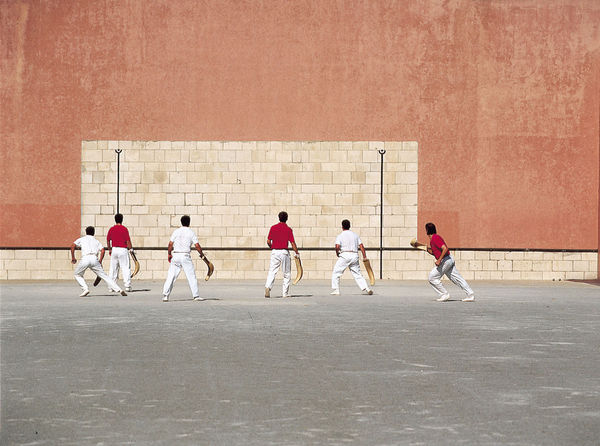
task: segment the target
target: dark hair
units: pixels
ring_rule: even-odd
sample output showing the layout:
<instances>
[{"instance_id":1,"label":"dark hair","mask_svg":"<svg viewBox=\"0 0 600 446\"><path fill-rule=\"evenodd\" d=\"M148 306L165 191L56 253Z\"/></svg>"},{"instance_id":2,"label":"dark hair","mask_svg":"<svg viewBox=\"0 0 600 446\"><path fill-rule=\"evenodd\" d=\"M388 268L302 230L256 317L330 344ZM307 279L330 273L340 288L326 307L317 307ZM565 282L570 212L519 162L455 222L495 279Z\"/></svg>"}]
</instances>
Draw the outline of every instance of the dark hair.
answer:
<instances>
[{"instance_id":1,"label":"dark hair","mask_svg":"<svg viewBox=\"0 0 600 446\"><path fill-rule=\"evenodd\" d=\"M282 222L286 222L288 220L288 216L287 212L283 211L281 211L278 215L279 221Z\"/></svg>"},{"instance_id":2,"label":"dark hair","mask_svg":"<svg viewBox=\"0 0 600 446\"><path fill-rule=\"evenodd\" d=\"M181 217L181 222L182 226L184 226L189 227L191 220L190 216L186 215L185 215Z\"/></svg>"},{"instance_id":3,"label":"dark hair","mask_svg":"<svg viewBox=\"0 0 600 446\"><path fill-rule=\"evenodd\" d=\"M345 230L349 230L351 226L350 221L346 219L342 220L342 228Z\"/></svg>"},{"instance_id":4,"label":"dark hair","mask_svg":"<svg viewBox=\"0 0 600 446\"><path fill-rule=\"evenodd\" d=\"M432 223L427 223L425 226L427 234L428 235L436 234L437 233L436 228L436 226Z\"/></svg>"},{"instance_id":5,"label":"dark hair","mask_svg":"<svg viewBox=\"0 0 600 446\"><path fill-rule=\"evenodd\" d=\"M116 223L121 224L123 221L123 215L119 213L117 213L114 217Z\"/></svg>"},{"instance_id":6,"label":"dark hair","mask_svg":"<svg viewBox=\"0 0 600 446\"><path fill-rule=\"evenodd\" d=\"M90 226L86 227L86 235L89 235L94 236L95 234L95 228L93 226Z\"/></svg>"}]
</instances>

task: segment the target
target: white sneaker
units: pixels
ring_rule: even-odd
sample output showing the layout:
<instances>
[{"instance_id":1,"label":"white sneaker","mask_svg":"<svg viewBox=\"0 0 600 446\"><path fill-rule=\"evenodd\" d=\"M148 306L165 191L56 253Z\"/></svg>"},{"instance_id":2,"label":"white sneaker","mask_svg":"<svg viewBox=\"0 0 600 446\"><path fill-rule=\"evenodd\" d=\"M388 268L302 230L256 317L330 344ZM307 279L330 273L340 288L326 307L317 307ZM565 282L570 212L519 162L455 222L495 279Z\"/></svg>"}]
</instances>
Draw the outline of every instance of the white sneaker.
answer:
<instances>
[{"instance_id":1,"label":"white sneaker","mask_svg":"<svg viewBox=\"0 0 600 446\"><path fill-rule=\"evenodd\" d=\"M84 297L88 295L90 291L88 290L84 291L80 294L79 298L80 297Z\"/></svg>"},{"instance_id":2,"label":"white sneaker","mask_svg":"<svg viewBox=\"0 0 600 446\"><path fill-rule=\"evenodd\" d=\"M464 302L474 302L475 300L475 296L473 295L471 295L461 300Z\"/></svg>"},{"instance_id":3,"label":"white sneaker","mask_svg":"<svg viewBox=\"0 0 600 446\"><path fill-rule=\"evenodd\" d=\"M289 298L292 297L288 294L284 294L283 293L282 298Z\"/></svg>"},{"instance_id":4,"label":"white sneaker","mask_svg":"<svg viewBox=\"0 0 600 446\"><path fill-rule=\"evenodd\" d=\"M438 302L445 302L449 300L450 300L450 295L449 294L445 295L435 300Z\"/></svg>"},{"instance_id":5,"label":"white sneaker","mask_svg":"<svg viewBox=\"0 0 600 446\"><path fill-rule=\"evenodd\" d=\"M372 295L373 293L374 292L370 289L366 289L362 291L364 292L368 295Z\"/></svg>"},{"instance_id":6,"label":"white sneaker","mask_svg":"<svg viewBox=\"0 0 600 446\"><path fill-rule=\"evenodd\" d=\"M265 298L270 298L270 289L266 287L265 288Z\"/></svg>"},{"instance_id":7,"label":"white sneaker","mask_svg":"<svg viewBox=\"0 0 600 446\"><path fill-rule=\"evenodd\" d=\"M125 291L130 292L132 291L132 287L127 287L126 286Z\"/></svg>"},{"instance_id":8,"label":"white sneaker","mask_svg":"<svg viewBox=\"0 0 600 446\"><path fill-rule=\"evenodd\" d=\"M340 293L339 289L335 289L329 294L332 295L340 295Z\"/></svg>"},{"instance_id":9,"label":"white sneaker","mask_svg":"<svg viewBox=\"0 0 600 446\"><path fill-rule=\"evenodd\" d=\"M193 300L196 301L204 301L205 299L205 298L198 296L196 297L194 297Z\"/></svg>"},{"instance_id":10,"label":"white sneaker","mask_svg":"<svg viewBox=\"0 0 600 446\"><path fill-rule=\"evenodd\" d=\"M169 300L169 296L165 295L164 294L162 301L164 302L168 302Z\"/></svg>"}]
</instances>

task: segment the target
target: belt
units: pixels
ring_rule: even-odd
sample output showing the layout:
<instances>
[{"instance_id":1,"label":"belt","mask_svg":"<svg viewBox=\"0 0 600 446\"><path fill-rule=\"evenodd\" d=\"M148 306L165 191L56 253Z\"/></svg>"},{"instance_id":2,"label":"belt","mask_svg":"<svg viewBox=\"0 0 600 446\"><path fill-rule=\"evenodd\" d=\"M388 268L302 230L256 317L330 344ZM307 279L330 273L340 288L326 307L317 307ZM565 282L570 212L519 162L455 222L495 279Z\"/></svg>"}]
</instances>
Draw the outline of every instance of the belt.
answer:
<instances>
[{"instance_id":1,"label":"belt","mask_svg":"<svg viewBox=\"0 0 600 446\"><path fill-rule=\"evenodd\" d=\"M343 254L343 252L358 253L358 251L347 251L341 250L343 251L339 251L342 252Z\"/></svg>"},{"instance_id":2,"label":"belt","mask_svg":"<svg viewBox=\"0 0 600 446\"><path fill-rule=\"evenodd\" d=\"M172 253L177 253L190 254L191 251L183 252L172 251L174 252Z\"/></svg>"}]
</instances>

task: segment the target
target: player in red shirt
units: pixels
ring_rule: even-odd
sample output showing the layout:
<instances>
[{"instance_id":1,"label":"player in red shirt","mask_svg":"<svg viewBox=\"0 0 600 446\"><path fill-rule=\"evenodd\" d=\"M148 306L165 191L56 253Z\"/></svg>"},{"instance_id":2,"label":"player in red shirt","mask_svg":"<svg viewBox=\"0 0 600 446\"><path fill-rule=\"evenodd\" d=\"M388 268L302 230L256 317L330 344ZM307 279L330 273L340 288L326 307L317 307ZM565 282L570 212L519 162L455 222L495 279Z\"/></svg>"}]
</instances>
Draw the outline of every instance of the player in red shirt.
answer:
<instances>
[{"instance_id":1,"label":"player in red shirt","mask_svg":"<svg viewBox=\"0 0 600 446\"><path fill-rule=\"evenodd\" d=\"M300 256L295 242L292 229L286 223L289 215L283 211L278 214L279 223L271 227L267 239L267 243L271 250L271 258L269 271L265 286L265 297L270 298L270 291L272 287L277 273L280 267L282 267L283 273L283 290L282 297L289 297L289 290L291 278L291 266L290 255L288 249L288 242L291 244L296 256Z\"/></svg>"},{"instance_id":2,"label":"player in red shirt","mask_svg":"<svg viewBox=\"0 0 600 446\"><path fill-rule=\"evenodd\" d=\"M131 291L131 274L129 250L133 250L128 229L122 225L123 219L123 215L119 213L114 216L116 224L110 228L107 234L107 243L111 259L110 264L109 277L115 282L117 281L119 269L122 269L124 285L126 291Z\"/></svg>"},{"instance_id":3,"label":"player in red shirt","mask_svg":"<svg viewBox=\"0 0 600 446\"><path fill-rule=\"evenodd\" d=\"M429 274L429 282L439 295L438 302L444 302L450 300L450 295L442 283L441 279L445 275L455 284L459 286L468 296L462 300L465 302L471 302L475 300L474 293L466 281L461 275L456 268L454 259L451 255L449 249L442 237L438 235L435 225L432 222L425 225L430 244L427 251L436 258L435 266Z\"/></svg>"}]
</instances>

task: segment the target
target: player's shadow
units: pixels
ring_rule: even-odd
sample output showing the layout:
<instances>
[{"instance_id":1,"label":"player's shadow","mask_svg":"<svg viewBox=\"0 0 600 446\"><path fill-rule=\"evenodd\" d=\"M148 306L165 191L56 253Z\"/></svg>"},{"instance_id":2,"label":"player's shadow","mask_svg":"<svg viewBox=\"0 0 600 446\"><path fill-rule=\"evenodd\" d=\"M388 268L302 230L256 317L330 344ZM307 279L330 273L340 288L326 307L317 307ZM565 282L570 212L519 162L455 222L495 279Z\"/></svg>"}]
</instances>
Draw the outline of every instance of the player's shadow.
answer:
<instances>
[{"instance_id":1,"label":"player's shadow","mask_svg":"<svg viewBox=\"0 0 600 446\"><path fill-rule=\"evenodd\" d=\"M169 302L187 302L194 301L194 299L192 298L183 298L181 299L169 299ZM197 302L212 301L220 301L221 299L214 297L207 297L202 300Z\"/></svg>"},{"instance_id":2,"label":"player's shadow","mask_svg":"<svg viewBox=\"0 0 600 446\"><path fill-rule=\"evenodd\" d=\"M313 297L313 295L311 294L301 294L299 295L293 294L288 297L290 298L298 298L309 297ZM283 298L283 296L271 296L271 298L276 299L289 299L286 297L287 298Z\"/></svg>"}]
</instances>

